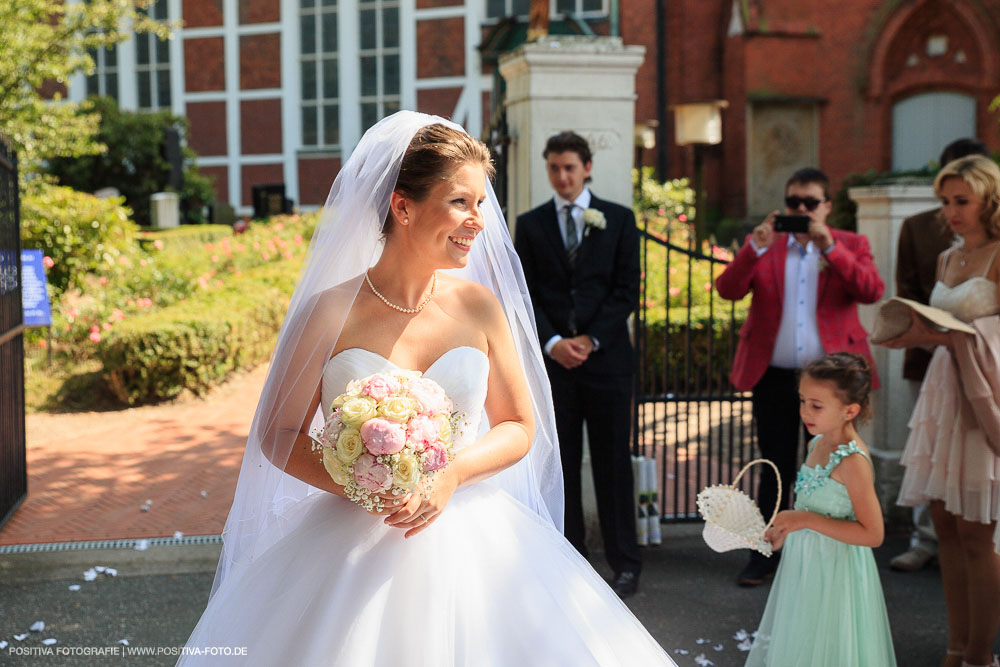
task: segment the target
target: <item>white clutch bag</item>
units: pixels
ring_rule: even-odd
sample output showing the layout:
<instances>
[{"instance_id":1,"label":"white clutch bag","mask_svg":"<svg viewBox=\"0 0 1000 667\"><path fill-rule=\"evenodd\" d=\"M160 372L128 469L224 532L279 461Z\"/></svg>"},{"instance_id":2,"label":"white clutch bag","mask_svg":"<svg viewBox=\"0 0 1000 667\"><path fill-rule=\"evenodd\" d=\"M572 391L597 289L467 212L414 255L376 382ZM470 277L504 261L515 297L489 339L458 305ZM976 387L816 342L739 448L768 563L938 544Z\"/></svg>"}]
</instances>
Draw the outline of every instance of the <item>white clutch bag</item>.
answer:
<instances>
[{"instance_id":1,"label":"white clutch bag","mask_svg":"<svg viewBox=\"0 0 1000 667\"><path fill-rule=\"evenodd\" d=\"M870 338L872 343L879 344L901 335L908 331L912 324L911 312L915 312L931 324L939 328L974 334L975 330L969 325L963 322L947 311L901 297L892 297L879 305L875 323Z\"/></svg>"}]
</instances>

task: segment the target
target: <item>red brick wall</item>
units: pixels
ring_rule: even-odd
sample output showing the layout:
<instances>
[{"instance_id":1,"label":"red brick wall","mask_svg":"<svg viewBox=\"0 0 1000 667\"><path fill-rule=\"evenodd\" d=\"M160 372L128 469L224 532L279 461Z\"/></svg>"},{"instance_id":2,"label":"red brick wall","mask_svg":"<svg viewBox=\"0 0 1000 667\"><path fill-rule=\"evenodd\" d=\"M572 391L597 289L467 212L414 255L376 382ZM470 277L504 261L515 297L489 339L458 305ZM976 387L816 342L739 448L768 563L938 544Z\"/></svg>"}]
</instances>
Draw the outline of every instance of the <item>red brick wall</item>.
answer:
<instances>
[{"instance_id":1,"label":"red brick wall","mask_svg":"<svg viewBox=\"0 0 1000 667\"><path fill-rule=\"evenodd\" d=\"M276 22L280 20L280 10L278 0L239 0L239 24L247 24L269 22Z\"/></svg>"},{"instance_id":2,"label":"red brick wall","mask_svg":"<svg viewBox=\"0 0 1000 667\"><path fill-rule=\"evenodd\" d=\"M240 37L240 88L244 90L250 89L271 88L281 87L281 80L280 35L276 33L258 35L249 35Z\"/></svg>"},{"instance_id":3,"label":"red brick wall","mask_svg":"<svg viewBox=\"0 0 1000 667\"><path fill-rule=\"evenodd\" d=\"M242 165L242 205L247 206L252 206L252 186L284 182L284 174L282 164L267 164L265 165Z\"/></svg>"},{"instance_id":4,"label":"red brick wall","mask_svg":"<svg viewBox=\"0 0 1000 667\"><path fill-rule=\"evenodd\" d=\"M744 36L726 37L732 0L674 0L667 5L667 104L720 97L729 101L731 107L723 113L724 143L706 156L707 182L711 207L719 207L726 216L745 215L746 185L746 117L748 96L808 98L819 101L819 164L830 176L836 189L851 172L891 168L891 105L905 97L930 90L960 90L976 96L979 110L978 136L995 149L1000 149L996 117L985 110L991 95L1000 89L1000 75L989 80L991 57L1000 71L1000 0L956 0L952 2L898 3L881 0L846 0L838 4L813 0L754 0L749 3L751 14ZM651 79L647 71L655 65L655 40L642 20L655 21L655 11L645 0L623 0L622 27L626 42L647 45L647 60L637 77L637 121L655 112L655 70ZM945 58L922 58L918 67L906 66L906 59L913 50L923 53L929 28L936 34L949 34L950 51ZM670 177L692 175L691 149L669 146ZM903 28L889 29L910 11L915 13ZM953 56L958 47L965 50L966 64L955 63ZM874 69L883 83L877 91L872 85Z\"/></svg>"},{"instance_id":5,"label":"red brick wall","mask_svg":"<svg viewBox=\"0 0 1000 667\"><path fill-rule=\"evenodd\" d=\"M305 205L324 205L332 184L341 166L341 159L334 157L301 157L298 161L300 204Z\"/></svg>"},{"instance_id":6,"label":"red brick wall","mask_svg":"<svg viewBox=\"0 0 1000 667\"><path fill-rule=\"evenodd\" d=\"M196 27L221 26L223 23L223 15L222 0L183 0L182 15L185 27L191 28Z\"/></svg>"},{"instance_id":7,"label":"red brick wall","mask_svg":"<svg viewBox=\"0 0 1000 667\"><path fill-rule=\"evenodd\" d=\"M460 96L462 91L460 88L447 88L443 89L430 89L417 91L417 110L424 113L439 115L450 119Z\"/></svg>"},{"instance_id":8,"label":"red brick wall","mask_svg":"<svg viewBox=\"0 0 1000 667\"><path fill-rule=\"evenodd\" d=\"M417 21L417 77L422 78L465 75L465 55L464 18L437 19Z\"/></svg>"},{"instance_id":9,"label":"red brick wall","mask_svg":"<svg viewBox=\"0 0 1000 667\"><path fill-rule=\"evenodd\" d=\"M188 144L197 154L205 156L227 155L226 118L226 104L223 100L216 102L193 102L187 104L186 113L190 127L188 138Z\"/></svg>"},{"instance_id":10,"label":"red brick wall","mask_svg":"<svg viewBox=\"0 0 1000 667\"><path fill-rule=\"evenodd\" d=\"M228 188L228 169L224 166L213 166L209 167L199 167L199 171L208 176L214 180L213 186L218 200L228 203L229 199Z\"/></svg>"},{"instance_id":11,"label":"red brick wall","mask_svg":"<svg viewBox=\"0 0 1000 667\"><path fill-rule=\"evenodd\" d=\"M185 88L188 92L220 91L225 89L224 58L223 39L219 37L184 39Z\"/></svg>"},{"instance_id":12,"label":"red brick wall","mask_svg":"<svg viewBox=\"0 0 1000 667\"><path fill-rule=\"evenodd\" d=\"M240 110L241 120L241 153L246 154L280 153L282 150L281 99L269 99L267 100L248 100L242 101Z\"/></svg>"}]
</instances>

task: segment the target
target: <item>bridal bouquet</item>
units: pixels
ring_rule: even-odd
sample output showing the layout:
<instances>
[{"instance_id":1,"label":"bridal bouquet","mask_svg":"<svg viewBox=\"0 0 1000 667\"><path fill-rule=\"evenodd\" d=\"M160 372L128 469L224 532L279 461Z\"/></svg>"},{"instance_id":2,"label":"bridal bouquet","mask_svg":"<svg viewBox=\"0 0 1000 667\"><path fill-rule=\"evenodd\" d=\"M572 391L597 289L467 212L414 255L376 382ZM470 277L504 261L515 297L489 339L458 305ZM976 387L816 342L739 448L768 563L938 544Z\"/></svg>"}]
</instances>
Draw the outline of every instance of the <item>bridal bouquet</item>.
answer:
<instances>
[{"instance_id":1,"label":"bridal bouquet","mask_svg":"<svg viewBox=\"0 0 1000 667\"><path fill-rule=\"evenodd\" d=\"M388 371L351 381L344 392L332 401L331 412L322 429L314 435L314 450L322 450L323 464L335 482L344 486L347 497L370 511L382 511L386 496L398 497L394 502L418 488L425 494L430 491L434 473L446 467L453 457L452 446L460 415L453 411L453 403L439 384L414 371Z\"/></svg>"}]
</instances>

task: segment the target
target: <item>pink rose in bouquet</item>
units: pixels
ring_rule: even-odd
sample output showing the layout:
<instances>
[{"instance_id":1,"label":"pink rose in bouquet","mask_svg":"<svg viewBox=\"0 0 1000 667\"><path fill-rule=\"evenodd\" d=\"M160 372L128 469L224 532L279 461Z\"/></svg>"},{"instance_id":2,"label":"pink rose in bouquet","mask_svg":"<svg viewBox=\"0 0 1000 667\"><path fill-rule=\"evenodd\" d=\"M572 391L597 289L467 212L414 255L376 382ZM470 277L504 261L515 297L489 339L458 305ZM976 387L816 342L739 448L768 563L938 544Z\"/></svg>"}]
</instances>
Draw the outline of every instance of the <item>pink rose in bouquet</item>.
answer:
<instances>
[{"instance_id":1,"label":"pink rose in bouquet","mask_svg":"<svg viewBox=\"0 0 1000 667\"><path fill-rule=\"evenodd\" d=\"M424 472L430 472L442 469L448 465L448 454L445 448L438 443L426 445L424 449L423 468Z\"/></svg>"},{"instance_id":2,"label":"pink rose in bouquet","mask_svg":"<svg viewBox=\"0 0 1000 667\"><path fill-rule=\"evenodd\" d=\"M358 485L373 493L388 491L392 485L392 471L387 465L378 462L372 454L363 454L353 465L354 478Z\"/></svg>"},{"instance_id":3,"label":"pink rose in bouquet","mask_svg":"<svg viewBox=\"0 0 1000 667\"><path fill-rule=\"evenodd\" d=\"M451 402L440 385L433 381L425 378L417 378L409 382L406 387L407 395L416 400L418 404L418 411L422 414L428 415L443 412L451 412L452 407Z\"/></svg>"},{"instance_id":4,"label":"pink rose in bouquet","mask_svg":"<svg viewBox=\"0 0 1000 667\"><path fill-rule=\"evenodd\" d=\"M406 428L407 436L408 441L421 448L438 440L440 434L440 430L437 424L429 417L423 415L419 415L411 419Z\"/></svg>"},{"instance_id":5,"label":"pink rose in bouquet","mask_svg":"<svg viewBox=\"0 0 1000 667\"><path fill-rule=\"evenodd\" d=\"M367 382L361 392L363 396L366 395L377 401L381 401L391 395L400 391L401 387L400 382L395 378L389 375L382 374L378 374L371 377Z\"/></svg>"},{"instance_id":6,"label":"pink rose in bouquet","mask_svg":"<svg viewBox=\"0 0 1000 667\"><path fill-rule=\"evenodd\" d=\"M365 422L360 430L361 437L368 451L377 456L395 454L402 450L406 442L406 427L402 424L378 417Z\"/></svg>"},{"instance_id":7,"label":"pink rose in bouquet","mask_svg":"<svg viewBox=\"0 0 1000 667\"><path fill-rule=\"evenodd\" d=\"M439 384L412 371L388 371L349 381L345 392L337 396L322 430L315 435L314 449L322 450L324 463L334 480L343 486L346 497L370 511L381 511L385 506L388 492L397 495L419 489L424 493L431 490L435 472L446 468L451 459L450 444L461 415L453 414L453 403Z\"/></svg>"}]
</instances>

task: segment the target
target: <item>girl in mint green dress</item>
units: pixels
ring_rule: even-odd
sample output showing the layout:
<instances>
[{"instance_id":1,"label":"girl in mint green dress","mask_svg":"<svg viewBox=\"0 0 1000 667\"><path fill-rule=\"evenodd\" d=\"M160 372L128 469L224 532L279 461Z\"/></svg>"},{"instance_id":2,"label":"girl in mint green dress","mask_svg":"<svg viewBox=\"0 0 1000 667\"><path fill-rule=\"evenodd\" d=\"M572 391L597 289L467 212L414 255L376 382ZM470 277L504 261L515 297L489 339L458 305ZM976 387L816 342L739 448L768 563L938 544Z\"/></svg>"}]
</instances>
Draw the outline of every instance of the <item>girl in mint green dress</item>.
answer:
<instances>
[{"instance_id":1,"label":"girl in mint green dress","mask_svg":"<svg viewBox=\"0 0 1000 667\"><path fill-rule=\"evenodd\" d=\"M817 360L804 367L800 381L800 415L813 438L809 445L809 453L796 478L794 509L779 513L766 537L775 549L782 549L782 556L746 667L895 667L896 663L886 608L872 549L882 543L884 531L882 513L874 488L873 468L866 445L859 439L854 423L870 414L871 370L864 357L840 352Z\"/></svg>"}]
</instances>

